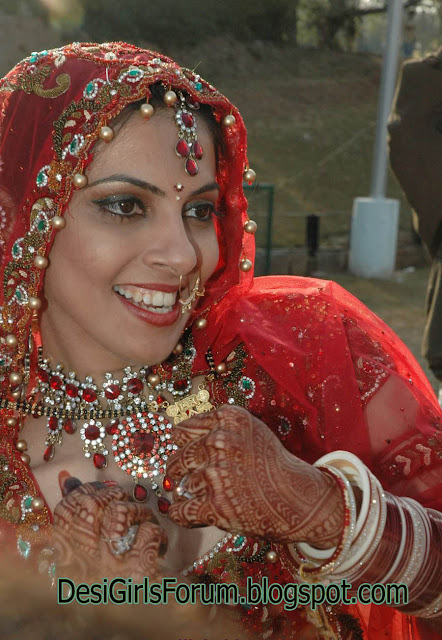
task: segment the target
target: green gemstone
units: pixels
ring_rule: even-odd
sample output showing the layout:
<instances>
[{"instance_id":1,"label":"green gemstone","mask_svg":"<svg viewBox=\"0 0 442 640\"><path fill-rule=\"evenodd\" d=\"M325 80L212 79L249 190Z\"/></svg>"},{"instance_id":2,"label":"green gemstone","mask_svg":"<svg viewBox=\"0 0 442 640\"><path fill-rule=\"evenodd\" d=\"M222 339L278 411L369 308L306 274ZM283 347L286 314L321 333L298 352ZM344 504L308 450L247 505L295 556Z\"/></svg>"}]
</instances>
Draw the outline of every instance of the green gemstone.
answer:
<instances>
[{"instance_id":1,"label":"green gemstone","mask_svg":"<svg viewBox=\"0 0 442 640\"><path fill-rule=\"evenodd\" d=\"M5 367L6 365L6 359L4 358L0 358L0 367Z\"/></svg>"},{"instance_id":2,"label":"green gemstone","mask_svg":"<svg viewBox=\"0 0 442 640\"><path fill-rule=\"evenodd\" d=\"M46 175L44 171L40 171L37 176L36 181L37 182L37 186L41 186L44 185L46 179Z\"/></svg>"},{"instance_id":3,"label":"green gemstone","mask_svg":"<svg viewBox=\"0 0 442 640\"><path fill-rule=\"evenodd\" d=\"M190 357L194 354L193 353L192 350L188 349L186 350L185 351L185 356Z\"/></svg>"},{"instance_id":4,"label":"green gemstone","mask_svg":"<svg viewBox=\"0 0 442 640\"><path fill-rule=\"evenodd\" d=\"M43 219L41 219L37 224L37 228L39 232L44 232L46 229L46 221Z\"/></svg>"},{"instance_id":5,"label":"green gemstone","mask_svg":"<svg viewBox=\"0 0 442 640\"><path fill-rule=\"evenodd\" d=\"M201 91L202 89L202 83L200 82L196 82L195 84L195 88L197 91Z\"/></svg>"},{"instance_id":6,"label":"green gemstone","mask_svg":"<svg viewBox=\"0 0 442 640\"><path fill-rule=\"evenodd\" d=\"M252 389L252 385L251 381L247 380L243 380L242 383L242 385L245 390L249 390Z\"/></svg>"},{"instance_id":7,"label":"green gemstone","mask_svg":"<svg viewBox=\"0 0 442 640\"><path fill-rule=\"evenodd\" d=\"M243 536L239 536L235 539L234 543L234 547L238 547L242 545L244 541L244 537Z\"/></svg>"},{"instance_id":8,"label":"green gemstone","mask_svg":"<svg viewBox=\"0 0 442 640\"><path fill-rule=\"evenodd\" d=\"M23 296L22 292L18 289L16 289L15 294L16 297L19 302L21 302L23 298Z\"/></svg>"},{"instance_id":9,"label":"green gemstone","mask_svg":"<svg viewBox=\"0 0 442 640\"><path fill-rule=\"evenodd\" d=\"M88 83L86 87L85 92L87 96L91 96L94 94L95 90L95 85L92 81Z\"/></svg>"},{"instance_id":10,"label":"green gemstone","mask_svg":"<svg viewBox=\"0 0 442 640\"><path fill-rule=\"evenodd\" d=\"M128 75L132 77L137 77L141 75L141 72L137 69L133 69L129 71Z\"/></svg>"},{"instance_id":11,"label":"green gemstone","mask_svg":"<svg viewBox=\"0 0 442 640\"><path fill-rule=\"evenodd\" d=\"M24 540L20 537L18 540L18 549L21 555L25 557L26 558L28 557L31 550L31 544L27 541Z\"/></svg>"},{"instance_id":12,"label":"green gemstone","mask_svg":"<svg viewBox=\"0 0 442 640\"><path fill-rule=\"evenodd\" d=\"M21 253L20 248L18 244L14 244L12 251L12 252L15 257L19 257Z\"/></svg>"},{"instance_id":13,"label":"green gemstone","mask_svg":"<svg viewBox=\"0 0 442 640\"><path fill-rule=\"evenodd\" d=\"M24 506L26 509L30 509L32 504L32 497L29 496L25 498L24 502Z\"/></svg>"}]
</instances>

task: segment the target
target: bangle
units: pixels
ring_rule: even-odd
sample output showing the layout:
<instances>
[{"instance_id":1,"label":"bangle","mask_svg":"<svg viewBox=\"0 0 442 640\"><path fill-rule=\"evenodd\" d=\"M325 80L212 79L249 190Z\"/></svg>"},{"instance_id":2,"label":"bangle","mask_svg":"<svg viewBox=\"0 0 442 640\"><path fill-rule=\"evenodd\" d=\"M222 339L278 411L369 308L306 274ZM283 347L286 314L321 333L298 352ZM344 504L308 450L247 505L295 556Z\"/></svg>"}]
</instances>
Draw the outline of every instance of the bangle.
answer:
<instances>
[{"instance_id":1,"label":"bangle","mask_svg":"<svg viewBox=\"0 0 442 640\"><path fill-rule=\"evenodd\" d=\"M351 545L354 535L356 520L356 505L354 495L350 484L346 477L339 471L333 468L324 465L319 467L322 472L327 474L334 478L340 489L343 497L344 505L344 527L340 539L331 556L327 557L325 563L321 564L317 563L315 558L303 553L298 544L294 543L291 545L292 549L292 554L298 561L300 566L299 573L302 579L315 579L327 575L337 569L344 559ZM309 545L304 545L303 548L307 547L310 548ZM326 550L329 555L331 550ZM313 550L316 552L320 550Z\"/></svg>"}]
</instances>

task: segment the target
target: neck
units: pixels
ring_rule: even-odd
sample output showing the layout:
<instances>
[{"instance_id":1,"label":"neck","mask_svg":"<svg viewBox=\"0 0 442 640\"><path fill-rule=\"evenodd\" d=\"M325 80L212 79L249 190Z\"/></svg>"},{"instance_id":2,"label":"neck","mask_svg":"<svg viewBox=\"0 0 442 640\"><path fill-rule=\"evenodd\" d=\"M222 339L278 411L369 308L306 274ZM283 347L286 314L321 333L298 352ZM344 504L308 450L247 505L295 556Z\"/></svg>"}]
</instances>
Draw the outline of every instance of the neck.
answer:
<instances>
[{"instance_id":1,"label":"neck","mask_svg":"<svg viewBox=\"0 0 442 640\"><path fill-rule=\"evenodd\" d=\"M117 354L112 353L97 343L91 343L90 337L77 325L70 323L68 332L60 324L52 322L51 317L47 314L42 314L41 329L43 348L43 357L49 359L52 369L59 363L65 372L74 371L79 379L83 379L90 375L99 386L105 381L104 374L108 371L116 376L122 376L125 367L130 366L135 370L139 369L143 364L129 362Z\"/></svg>"}]
</instances>

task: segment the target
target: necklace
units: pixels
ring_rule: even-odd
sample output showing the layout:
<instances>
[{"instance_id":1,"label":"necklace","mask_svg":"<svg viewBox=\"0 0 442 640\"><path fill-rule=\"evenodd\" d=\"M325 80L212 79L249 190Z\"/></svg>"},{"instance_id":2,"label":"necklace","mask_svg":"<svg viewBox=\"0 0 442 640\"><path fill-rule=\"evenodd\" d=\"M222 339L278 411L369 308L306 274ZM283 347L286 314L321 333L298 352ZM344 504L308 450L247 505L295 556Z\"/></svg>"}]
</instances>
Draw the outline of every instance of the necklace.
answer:
<instances>
[{"instance_id":1,"label":"necklace","mask_svg":"<svg viewBox=\"0 0 442 640\"><path fill-rule=\"evenodd\" d=\"M113 455L116 464L131 477L134 483L133 496L136 501L142 502L148 499L149 491L143 484L148 481L157 496L160 513L166 514L171 502L162 496L159 484L168 492L173 490L172 482L165 476L166 460L178 448L172 441L173 426L193 415L214 409L205 384L215 376L210 372L199 386L197 393L188 395L192 388L191 372L196 353L190 331L183 342L175 350L175 355L163 364L150 367L143 367L136 371L126 366L121 381L109 372L105 373L103 385L98 386L90 375L81 382L74 372L65 373L61 365L51 368L49 359L44 359L39 348L36 387L31 391L31 400L20 404L22 412L38 417L47 416L47 434L45 444L44 460L49 463L54 456L56 447L61 445L65 433L70 435L79 431L85 457L91 458L96 469L105 469L108 464L108 456ZM166 390L172 395L173 403L168 402L162 394Z\"/></svg>"}]
</instances>

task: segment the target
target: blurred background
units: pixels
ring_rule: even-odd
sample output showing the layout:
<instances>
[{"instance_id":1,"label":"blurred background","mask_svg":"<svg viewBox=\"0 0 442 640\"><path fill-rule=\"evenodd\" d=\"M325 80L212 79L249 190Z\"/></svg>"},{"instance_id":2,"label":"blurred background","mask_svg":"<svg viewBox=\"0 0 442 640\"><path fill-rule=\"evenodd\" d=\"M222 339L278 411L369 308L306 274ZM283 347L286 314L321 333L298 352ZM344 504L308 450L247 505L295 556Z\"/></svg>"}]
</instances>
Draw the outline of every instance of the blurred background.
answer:
<instances>
[{"instance_id":1,"label":"blurred background","mask_svg":"<svg viewBox=\"0 0 442 640\"><path fill-rule=\"evenodd\" d=\"M428 275L428 259L412 229L410 208L391 171L388 180L386 196L400 200L400 224L397 269L389 281L359 279L346 272L351 214L354 197L369 195L379 88L387 25L387 4L382 0L175 0L0 0L0 75L31 52L56 47L71 41L98 41L123 40L163 52L210 81L240 108L249 132L249 163L258 175L258 186L248 190L250 214L260 224L258 271L310 275L337 280L380 315L400 335L421 362L436 389L436 381L418 353L424 321L425 286ZM435 51L442 42L442 0L404 0L401 61Z\"/></svg>"}]
</instances>

